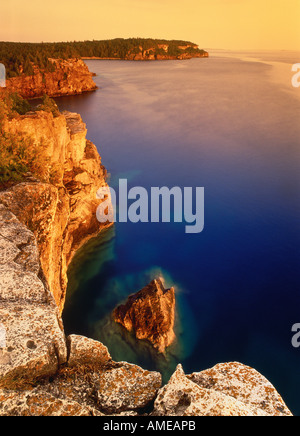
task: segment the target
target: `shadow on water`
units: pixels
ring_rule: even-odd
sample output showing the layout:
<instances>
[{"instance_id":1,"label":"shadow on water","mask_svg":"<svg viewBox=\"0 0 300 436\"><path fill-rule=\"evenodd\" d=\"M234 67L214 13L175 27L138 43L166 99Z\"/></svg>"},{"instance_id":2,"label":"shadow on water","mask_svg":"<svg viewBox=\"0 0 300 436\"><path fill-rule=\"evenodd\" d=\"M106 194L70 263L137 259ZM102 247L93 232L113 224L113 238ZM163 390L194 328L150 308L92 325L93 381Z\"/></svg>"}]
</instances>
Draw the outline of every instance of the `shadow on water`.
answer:
<instances>
[{"instance_id":1,"label":"shadow on water","mask_svg":"<svg viewBox=\"0 0 300 436\"><path fill-rule=\"evenodd\" d=\"M114 258L114 243L115 229L112 227L104 231L100 236L93 238L82 247L75 255L68 269L68 283L67 296L63 313L63 317L66 331L68 334L73 333L87 334L86 325L86 314L92 309L95 291L89 284L99 274L105 269L109 269L110 264Z\"/></svg>"},{"instance_id":2,"label":"shadow on water","mask_svg":"<svg viewBox=\"0 0 300 436\"><path fill-rule=\"evenodd\" d=\"M171 279L167 273L159 268L154 267L139 274L132 274L115 279L113 284L110 282L104 291L104 295L110 295L111 301L111 311L97 321L95 314L90 331L91 336L108 346L111 355L114 360L119 361L125 360L131 363L134 363L148 370L158 371L162 374L164 382L167 382L174 371L178 363L184 361L192 352L194 348L196 338L186 335L190 331L191 325L194 321L192 315L184 302L182 291L178 285L175 285L176 297L176 303L175 332L176 338L175 342L168 347L164 354L158 353L148 341L144 340L137 340L134 334L129 332L119 324L115 323L112 317L112 311L118 305L124 303L129 295L136 292L146 285L154 278L162 275L168 279L165 281L166 287L172 286ZM95 313L100 313L98 309L102 304L103 299L101 294L95 304ZM189 322L190 326L186 326Z\"/></svg>"},{"instance_id":3,"label":"shadow on water","mask_svg":"<svg viewBox=\"0 0 300 436\"><path fill-rule=\"evenodd\" d=\"M115 252L115 227L106 230L98 237L91 240L77 252L68 270L68 277L69 281L63 317L66 333L84 335L100 341L107 346L112 357L116 361L125 361L139 365L146 369L158 371L162 374L164 383L168 381L178 363L183 361L193 352L198 335L191 335L187 332L195 331L196 322L190 309L186 303L185 291L180 284L174 282L169 273L156 266L143 271L126 274L120 274L117 269L117 260ZM157 352L149 342L136 339L134 335L112 320L113 309L126 301L129 295L138 291L148 284L152 279L163 275L166 287L174 286L176 293L176 312L175 327L176 341L162 354Z\"/></svg>"},{"instance_id":4,"label":"shadow on water","mask_svg":"<svg viewBox=\"0 0 300 436\"><path fill-rule=\"evenodd\" d=\"M264 62L250 62L228 57L214 56L205 62L195 59L183 64L177 62L140 64L124 62L88 61L91 70L99 74L95 79L100 91L73 98L65 97L59 101L59 108L81 113L88 130L88 138L97 145L104 164L112 177L108 184L116 188L120 178L127 178L133 186L205 187L205 230L199 235L187 235L175 226L162 223L120 223L82 249L69 269L70 282L64 318L66 332L84 335L105 342L115 360L125 360L151 369L161 367L170 373L179 361L187 373L206 369L220 362L238 361L256 369L272 383L295 414L300 415L299 396L300 382L299 369L299 350L291 346L291 326L299 320L300 295L299 253L299 173L299 101L290 88L290 78L285 85L275 84L270 78L272 67ZM177 347L170 348L165 362L143 343L138 343L110 322L110 315L115 307L150 282L157 270L176 289L178 317Z\"/></svg>"}]
</instances>

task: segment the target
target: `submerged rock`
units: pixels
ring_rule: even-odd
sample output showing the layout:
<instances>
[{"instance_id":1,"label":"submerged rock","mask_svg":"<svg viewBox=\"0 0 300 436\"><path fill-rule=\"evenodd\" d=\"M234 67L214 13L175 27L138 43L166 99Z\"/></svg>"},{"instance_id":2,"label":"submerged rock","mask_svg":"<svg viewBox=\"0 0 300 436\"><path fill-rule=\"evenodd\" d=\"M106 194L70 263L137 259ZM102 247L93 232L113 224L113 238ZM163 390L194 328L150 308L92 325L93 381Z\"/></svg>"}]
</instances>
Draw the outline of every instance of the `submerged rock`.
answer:
<instances>
[{"instance_id":1,"label":"submerged rock","mask_svg":"<svg viewBox=\"0 0 300 436\"><path fill-rule=\"evenodd\" d=\"M137 339L143 339L149 341L159 353L163 353L167 347L173 343L176 337L174 332L175 312L175 291L173 287L169 289L165 289L161 277L154 280L148 285L135 294L130 296L125 304L118 306L113 313L113 318L115 322L120 324L130 332L134 333Z\"/></svg>"},{"instance_id":2,"label":"submerged rock","mask_svg":"<svg viewBox=\"0 0 300 436\"><path fill-rule=\"evenodd\" d=\"M105 172L95 146L85 139L86 130L79 115L67 113L54 119L51 114L42 113L11 120L10 127L14 132L23 131L32 134L38 141L44 137L48 138L47 149L53 160L61 163L58 168L57 185L28 180L0 193L0 416L100 416L106 414L128 416L142 414L154 404L153 416L290 416L291 413L271 383L255 370L236 362L220 364L211 369L186 376L180 364L167 385L161 388L161 375L157 372L151 372L129 363L112 361L108 349L102 343L77 335L71 335L66 339L61 317L67 282L67 268L76 250L89 238L103 229L96 219L96 189L105 185ZM136 294L129 297L127 303L114 310L114 320L136 335L138 339L148 340L161 353L174 341L175 299L174 288L165 289L161 279L156 279Z\"/></svg>"}]
</instances>

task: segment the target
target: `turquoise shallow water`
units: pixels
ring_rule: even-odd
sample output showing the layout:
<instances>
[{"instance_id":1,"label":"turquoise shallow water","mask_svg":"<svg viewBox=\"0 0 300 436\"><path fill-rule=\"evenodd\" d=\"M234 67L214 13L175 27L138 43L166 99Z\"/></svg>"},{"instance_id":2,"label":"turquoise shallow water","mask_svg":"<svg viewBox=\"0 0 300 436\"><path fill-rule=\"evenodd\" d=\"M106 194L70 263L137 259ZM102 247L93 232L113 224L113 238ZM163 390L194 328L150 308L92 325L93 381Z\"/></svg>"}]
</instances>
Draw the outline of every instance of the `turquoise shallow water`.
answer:
<instances>
[{"instance_id":1,"label":"turquoise shallow water","mask_svg":"<svg viewBox=\"0 0 300 436\"><path fill-rule=\"evenodd\" d=\"M99 238L93 240L78 253L70 269L68 296L63 316L67 333L83 334L102 341L108 346L114 359L137 363L149 369L160 369L166 381L178 362L182 363L186 372L199 371L224 361L238 361L256 368L274 384L294 414L300 414L300 404L298 400L300 351L291 346L292 325L300 321L299 307L300 299L299 243L300 183L299 165L300 159L299 89L292 89L290 83L272 81L273 62L296 63L295 53L261 53L257 61L242 60L242 54L213 54L210 59L145 63L114 61L88 61L89 69L97 74L95 80L100 89L94 93L57 99L60 108L80 113L88 128L88 138L96 144L110 175L109 185L117 187L119 178L127 178L129 187L142 186L148 189L152 186L205 187L205 230L197 235L185 235L183 223L118 223ZM157 274L163 274L168 285L175 285L177 293L177 343L170 348L166 358L157 356L146 343L139 343L110 321L110 312L129 295L145 285Z\"/></svg>"}]
</instances>

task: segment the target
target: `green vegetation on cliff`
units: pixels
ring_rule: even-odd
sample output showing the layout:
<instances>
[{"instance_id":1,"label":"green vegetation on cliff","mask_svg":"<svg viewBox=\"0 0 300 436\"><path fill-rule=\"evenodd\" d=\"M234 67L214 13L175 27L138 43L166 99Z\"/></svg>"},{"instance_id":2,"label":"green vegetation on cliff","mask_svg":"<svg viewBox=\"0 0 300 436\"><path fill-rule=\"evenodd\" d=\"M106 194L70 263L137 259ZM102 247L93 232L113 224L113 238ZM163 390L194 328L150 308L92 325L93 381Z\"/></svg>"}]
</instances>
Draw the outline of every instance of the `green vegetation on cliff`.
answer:
<instances>
[{"instance_id":1,"label":"green vegetation on cliff","mask_svg":"<svg viewBox=\"0 0 300 436\"><path fill-rule=\"evenodd\" d=\"M5 120L10 120L26 113L32 110L31 105L25 100L17 94L9 94L0 100L0 189L7 186L22 181L28 173L29 174L44 182L48 182L55 178L55 171L49 163L49 160L45 154L45 147L47 145L42 142L36 144L31 137L21 133L14 133L10 132L5 129ZM43 101L37 110L41 110L52 113L54 117L59 115L59 111L54 101L47 96L44 96Z\"/></svg>"},{"instance_id":2,"label":"green vegetation on cliff","mask_svg":"<svg viewBox=\"0 0 300 436\"><path fill-rule=\"evenodd\" d=\"M34 72L33 66L37 66L42 71L51 71L55 70L55 64L48 59L64 59L88 57L120 59L127 59L129 54L136 54L140 52L142 47L143 51L152 50L146 55L161 56L172 56L176 57L183 53L191 55L205 55L205 51L200 49L194 44L188 41L172 40L173 41L153 39L134 38L126 39L119 38L111 40L92 41L51 43L26 43L0 42L0 62L5 65L8 79L23 74L31 76Z\"/></svg>"}]
</instances>

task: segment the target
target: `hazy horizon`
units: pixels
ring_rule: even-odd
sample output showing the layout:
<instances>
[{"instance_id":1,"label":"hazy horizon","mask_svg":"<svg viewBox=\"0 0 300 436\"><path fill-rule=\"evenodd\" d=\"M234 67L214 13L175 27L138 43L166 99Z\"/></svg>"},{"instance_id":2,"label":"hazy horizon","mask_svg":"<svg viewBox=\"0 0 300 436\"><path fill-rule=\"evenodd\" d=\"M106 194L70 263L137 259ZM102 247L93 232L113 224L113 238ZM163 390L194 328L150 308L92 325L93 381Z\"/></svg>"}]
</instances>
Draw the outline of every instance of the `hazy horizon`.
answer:
<instances>
[{"instance_id":1,"label":"hazy horizon","mask_svg":"<svg viewBox=\"0 0 300 436\"><path fill-rule=\"evenodd\" d=\"M298 23L300 16L300 4L299 0L228 0L187 0L184 5L178 0L112 0L108 3L94 0L86 0L84 4L77 0L54 0L50 3L31 0L30 4L21 0L12 0L1 5L0 28L0 40L20 42L49 42L97 40L138 37L142 38L187 40L197 44L204 49L245 50L297 50L300 45L300 32Z\"/></svg>"}]
</instances>

